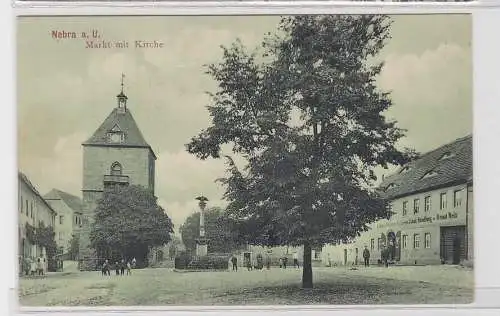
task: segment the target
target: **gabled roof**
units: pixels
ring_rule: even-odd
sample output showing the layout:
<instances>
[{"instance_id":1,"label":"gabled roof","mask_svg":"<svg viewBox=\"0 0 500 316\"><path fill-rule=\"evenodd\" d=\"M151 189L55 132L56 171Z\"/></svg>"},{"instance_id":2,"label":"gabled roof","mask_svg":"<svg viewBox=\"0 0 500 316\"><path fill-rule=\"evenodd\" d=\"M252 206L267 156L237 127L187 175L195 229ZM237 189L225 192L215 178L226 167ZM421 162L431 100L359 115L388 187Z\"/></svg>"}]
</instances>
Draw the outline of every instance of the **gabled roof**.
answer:
<instances>
[{"instance_id":1,"label":"gabled roof","mask_svg":"<svg viewBox=\"0 0 500 316\"><path fill-rule=\"evenodd\" d=\"M144 138L133 117L129 109L122 111L120 111L115 107L101 125L87 141L86 141L81 145L88 146L94 145L107 146L130 147L136 147L149 148L154 156L154 153L149 145ZM112 131L117 131L117 129L124 133L124 138L123 142L116 144L109 141L108 133Z\"/></svg>"},{"instance_id":2,"label":"gabled roof","mask_svg":"<svg viewBox=\"0 0 500 316\"><path fill-rule=\"evenodd\" d=\"M31 182L25 174L20 171L18 171L18 180L26 184L35 195L39 197L46 206L51 210L53 214L57 214L57 213L45 200L41 195L34 185Z\"/></svg>"},{"instance_id":3,"label":"gabled roof","mask_svg":"<svg viewBox=\"0 0 500 316\"><path fill-rule=\"evenodd\" d=\"M472 135L468 135L453 142L421 155L420 158L408 163L395 173L385 178L379 188L380 191L385 198L391 199L423 191L441 187L455 183L460 183L467 182L472 180L473 159L472 140ZM398 172L405 168L405 172Z\"/></svg>"},{"instance_id":4,"label":"gabled roof","mask_svg":"<svg viewBox=\"0 0 500 316\"><path fill-rule=\"evenodd\" d=\"M44 199L47 200L61 200L65 202L73 211L77 212L81 212L83 204L81 199L78 197L63 191L56 189L52 189L51 191L44 195Z\"/></svg>"}]
</instances>

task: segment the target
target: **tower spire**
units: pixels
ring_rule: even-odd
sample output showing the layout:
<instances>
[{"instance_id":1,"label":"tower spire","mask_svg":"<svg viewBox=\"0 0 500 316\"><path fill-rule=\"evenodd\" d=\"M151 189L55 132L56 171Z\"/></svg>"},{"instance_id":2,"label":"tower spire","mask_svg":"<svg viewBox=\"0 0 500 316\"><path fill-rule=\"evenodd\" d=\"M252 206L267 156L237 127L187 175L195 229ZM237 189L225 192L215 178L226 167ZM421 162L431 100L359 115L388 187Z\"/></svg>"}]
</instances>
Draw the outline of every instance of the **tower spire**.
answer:
<instances>
[{"instance_id":1,"label":"tower spire","mask_svg":"<svg viewBox=\"0 0 500 316\"><path fill-rule=\"evenodd\" d=\"M123 94L124 81L125 75L123 72L121 75L121 93Z\"/></svg>"},{"instance_id":2,"label":"tower spire","mask_svg":"<svg viewBox=\"0 0 500 316\"><path fill-rule=\"evenodd\" d=\"M117 95L118 107L118 108L120 111L120 113L126 112L126 103L128 98L127 97L124 93L123 89L124 87L124 82L125 74L122 73L121 76L121 91L119 95Z\"/></svg>"}]
</instances>

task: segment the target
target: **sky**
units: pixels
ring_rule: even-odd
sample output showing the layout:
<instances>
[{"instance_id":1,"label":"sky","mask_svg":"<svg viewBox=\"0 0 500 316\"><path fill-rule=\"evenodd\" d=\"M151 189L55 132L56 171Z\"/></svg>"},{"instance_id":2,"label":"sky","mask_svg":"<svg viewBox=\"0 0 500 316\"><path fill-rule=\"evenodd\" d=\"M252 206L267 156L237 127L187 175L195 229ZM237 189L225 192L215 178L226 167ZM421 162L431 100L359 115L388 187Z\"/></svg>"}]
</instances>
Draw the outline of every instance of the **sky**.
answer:
<instances>
[{"instance_id":1,"label":"sky","mask_svg":"<svg viewBox=\"0 0 500 316\"><path fill-rule=\"evenodd\" d=\"M125 74L125 92L128 97L128 106L144 136L158 157L156 168L156 195L177 228L197 209L196 196L203 194L208 197L210 206L223 206L222 195L225 189L213 180L225 176L224 160L201 161L185 151L185 144L202 129L207 128L211 121L205 106L210 103L206 91L216 91L216 82L206 74L204 65L219 61L221 57L221 45L229 45L239 37L247 47L255 47L262 41L264 33L276 31L279 16L201 16L109 17L20 17L17 26L17 41L18 167L44 195L54 187L81 197L82 181L82 142L89 138L116 105L115 97L120 91L121 73ZM391 39L380 54L386 64L378 80L379 87L391 92L394 105L387 113L388 118L396 119L407 134L400 144L425 152L472 133L472 20L469 15L401 15L392 17ZM129 41L129 48L88 48L81 38L54 39L51 31L85 33L90 34L95 29L104 41ZM135 48L134 41L156 41L164 42L163 48Z\"/></svg>"}]
</instances>

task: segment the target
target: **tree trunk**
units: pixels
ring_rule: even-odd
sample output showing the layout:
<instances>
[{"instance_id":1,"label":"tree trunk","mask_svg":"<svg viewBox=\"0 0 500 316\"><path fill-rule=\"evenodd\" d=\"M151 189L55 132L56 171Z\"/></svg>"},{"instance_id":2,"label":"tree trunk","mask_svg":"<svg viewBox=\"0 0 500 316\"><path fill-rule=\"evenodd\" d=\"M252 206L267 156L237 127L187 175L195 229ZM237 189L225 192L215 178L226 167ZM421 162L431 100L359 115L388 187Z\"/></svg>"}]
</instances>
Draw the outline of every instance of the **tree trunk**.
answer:
<instances>
[{"instance_id":1,"label":"tree trunk","mask_svg":"<svg viewBox=\"0 0 500 316\"><path fill-rule=\"evenodd\" d=\"M302 288L309 289L313 288L312 267L312 251L311 246L309 243L305 243L303 247L303 269L302 284Z\"/></svg>"}]
</instances>

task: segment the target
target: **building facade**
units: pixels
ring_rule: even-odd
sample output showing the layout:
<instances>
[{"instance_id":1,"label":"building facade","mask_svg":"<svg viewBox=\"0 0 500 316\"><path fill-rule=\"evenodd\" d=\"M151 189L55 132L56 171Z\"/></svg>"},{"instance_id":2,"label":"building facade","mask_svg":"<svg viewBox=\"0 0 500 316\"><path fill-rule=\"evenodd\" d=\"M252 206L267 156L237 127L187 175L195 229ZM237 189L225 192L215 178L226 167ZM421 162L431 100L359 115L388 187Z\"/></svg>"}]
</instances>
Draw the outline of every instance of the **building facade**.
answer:
<instances>
[{"instance_id":1,"label":"building facade","mask_svg":"<svg viewBox=\"0 0 500 316\"><path fill-rule=\"evenodd\" d=\"M55 239L57 244L60 249L59 253L63 254L67 253L73 236L77 234L82 223L82 202L80 198L63 191L57 189L53 189L43 197L51 207L58 213L55 222Z\"/></svg>"},{"instance_id":2,"label":"building facade","mask_svg":"<svg viewBox=\"0 0 500 316\"><path fill-rule=\"evenodd\" d=\"M381 252L384 247L388 247L390 260L397 264L409 265L422 264L457 264L466 260L473 260L473 196L472 161L472 136L467 136L429 152L399 169L395 174L385 178L380 186L380 190L383 196L390 201L390 205L393 215L387 220L381 220L371 224L369 229L351 243L336 245L327 245L323 247L322 260L325 265L354 265L363 263L363 252L365 247L369 249L371 263L377 263L381 258Z\"/></svg>"},{"instance_id":3,"label":"building facade","mask_svg":"<svg viewBox=\"0 0 500 316\"><path fill-rule=\"evenodd\" d=\"M46 250L33 242L28 235L27 227L28 225L36 229L42 226L49 226L54 227L57 214L55 210L44 200L38 191L24 173L18 171L18 206L19 222L18 220L19 263L21 264L24 258L29 258L34 259L40 257L46 257Z\"/></svg>"},{"instance_id":4,"label":"building facade","mask_svg":"<svg viewBox=\"0 0 500 316\"><path fill-rule=\"evenodd\" d=\"M133 117L127 106L127 97L122 91L117 97L117 105L96 131L83 145L82 226L80 230L80 259L85 262L85 258L95 258L96 254L90 247L89 234L97 202L101 197L106 188L124 185L140 185L154 192L155 178L155 163L156 157L150 145L146 142ZM81 267L87 270L88 267Z\"/></svg>"}]
</instances>

